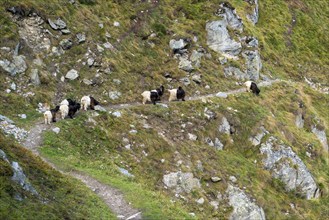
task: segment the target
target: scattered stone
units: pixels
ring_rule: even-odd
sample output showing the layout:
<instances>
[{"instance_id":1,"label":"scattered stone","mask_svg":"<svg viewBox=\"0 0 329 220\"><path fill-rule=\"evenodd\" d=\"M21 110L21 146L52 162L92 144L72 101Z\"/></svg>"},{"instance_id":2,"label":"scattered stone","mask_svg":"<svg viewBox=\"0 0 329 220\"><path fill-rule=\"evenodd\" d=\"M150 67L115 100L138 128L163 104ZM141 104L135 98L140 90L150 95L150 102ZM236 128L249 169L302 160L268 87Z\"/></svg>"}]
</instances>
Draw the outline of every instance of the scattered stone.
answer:
<instances>
[{"instance_id":1,"label":"scattered stone","mask_svg":"<svg viewBox=\"0 0 329 220\"><path fill-rule=\"evenodd\" d=\"M9 93L7 94L11 93L11 90L9 89L4 90L7 92L5 93Z\"/></svg>"},{"instance_id":2,"label":"scattered stone","mask_svg":"<svg viewBox=\"0 0 329 220\"><path fill-rule=\"evenodd\" d=\"M197 140L197 136L193 134L189 133L188 132L188 136L189 140L196 141Z\"/></svg>"},{"instance_id":3,"label":"scattered stone","mask_svg":"<svg viewBox=\"0 0 329 220\"><path fill-rule=\"evenodd\" d=\"M237 181L236 177L234 176L230 176L229 179L232 183L236 183Z\"/></svg>"},{"instance_id":4,"label":"scattered stone","mask_svg":"<svg viewBox=\"0 0 329 220\"><path fill-rule=\"evenodd\" d=\"M203 76L199 73L195 73L194 75L193 73L192 80L198 84L202 83L201 82L201 77Z\"/></svg>"},{"instance_id":5,"label":"scattered stone","mask_svg":"<svg viewBox=\"0 0 329 220\"><path fill-rule=\"evenodd\" d=\"M112 24L116 27L119 27L120 25L120 23L116 21Z\"/></svg>"},{"instance_id":6,"label":"scattered stone","mask_svg":"<svg viewBox=\"0 0 329 220\"><path fill-rule=\"evenodd\" d=\"M219 61L221 65L222 65L226 64L228 60L227 57L222 56L218 58Z\"/></svg>"},{"instance_id":7,"label":"scattered stone","mask_svg":"<svg viewBox=\"0 0 329 220\"><path fill-rule=\"evenodd\" d=\"M51 27L55 30L61 30L66 28L66 23L62 20L59 18L57 20L53 21L50 19L48 19L48 22Z\"/></svg>"},{"instance_id":8,"label":"scattered stone","mask_svg":"<svg viewBox=\"0 0 329 220\"><path fill-rule=\"evenodd\" d=\"M67 35L71 33L72 32L68 29L65 29L61 30L61 33L65 35Z\"/></svg>"},{"instance_id":9,"label":"scattered stone","mask_svg":"<svg viewBox=\"0 0 329 220\"><path fill-rule=\"evenodd\" d=\"M93 85L93 82L90 80L85 78L82 80L84 84L89 85Z\"/></svg>"},{"instance_id":10,"label":"scattered stone","mask_svg":"<svg viewBox=\"0 0 329 220\"><path fill-rule=\"evenodd\" d=\"M30 80L32 84L36 86L40 85L41 82L40 81L38 73L38 69L32 69L31 71Z\"/></svg>"},{"instance_id":11,"label":"scattered stone","mask_svg":"<svg viewBox=\"0 0 329 220\"><path fill-rule=\"evenodd\" d=\"M26 71L27 67L27 65L25 61L25 56L21 55L17 56L13 56L13 60L12 61L6 60L8 59L0 60L0 66L7 72L12 76L14 76L20 73L22 73Z\"/></svg>"},{"instance_id":12,"label":"scattered stone","mask_svg":"<svg viewBox=\"0 0 329 220\"><path fill-rule=\"evenodd\" d=\"M74 69L70 69L72 70L68 71L65 77L66 78L72 80L74 80L79 77L78 71Z\"/></svg>"},{"instance_id":13,"label":"scattered stone","mask_svg":"<svg viewBox=\"0 0 329 220\"><path fill-rule=\"evenodd\" d=\"M71 48L73 45L73 43L71 39L64 39L62 40L61 40L59 44L63 50L67 50Z\"/></svg>"},{"instance_id":14,"label":"scattered stone","mask_svg":"<svg viewBox=\"0 0 329 220\"><path fill-rule=\"evenodd\" d=\"M296 117L295 124L297 128L303 128L304 126L304 117L302 113L300 112L299 112Z\"/></svg>"},{"instance_id":15,"label":"scattered stone","mask_svg":"<svg viewBox=\"0 0 329 220\"><path fill-rule=\"evenodd\" d=\"M194 178L192 173L184 173L180 171L171 173L168 174L163 176L163 183L164 183L166 187L170 188L174 188L174 189L176 193L180 193L184 192L189 193L192 191L190 190L196 189L201 187L200 183L198 179Z\"/></svg>"},{"instance_id":16,"label":"scattered stone","mask_svg":"<svg viewBox=\"0 0 329 220\"><path fill-rule=\"evenodd\" d=\"M190 85L190 81L188 77L185 77L178 80L186 86Z\"/></svg>"},{"instance_id":17,"label":"scattered stone","mask_svg":"<svg viewBox=\"0 0 329 220\"><path fill-rule=\"evenodd\" d=\"M246 41L247 47L258 47L258 42L257 38L253 37L249 37L251 36L247 37L245 41Z\"/></svg>"},{"instance_id":18,"label":"scattered stone","mask_svg":"<svg viewBox=\"0 0 329 220\"><path fill-rule=\"evenodd\" d=\"M113 79L113 82L118 85L120 85L121 84L121 80L117 79Z\"/></svg>"},{"instance_id":19,"label":"scattered stone","mask_svg":"<svg viewBox=\"0 0 329 220\"><path fill-rule=\"evenodd\" d=\"M170 107L166 104L162 103L156 103L156 105L157 105L164 108L168 108Z\"/></svg>"},{"instance_id":20,"label":"scattered stone","mask_svg":"<svg viewBox=\"0 0 329 220\"><path fill-rule=\"evenodd\" d=\"M10 86L10 89L14 91L16 90L16 85L13 81Z\"/></svg>"},{"instance_id":21,"label":"scattered stone","mask_svg":"<svg viewBox=\"0 0 329 220\"><path fill-rule=\"evenodd\" d=\"M130 173L129 172L129 171L123 168L121 168L119 167L118 169L120 173L121 173L125 176L132 178L134 177L134 175Z\"/></svg>"},{"instance_id":22,"label":"scattered stone","mask_svg":"<svg viewBox=\"0 0 329 220\"><path fill-rule=\"evenodd\" d=\"M117 111L116 111L111 114L116 117L121 117L122 116L121 112Z\"/></svg>"},{"instance_id":23,"label":"scattered stone","mask_svg":"<svg viewBox=\"0 0 329 220\"><path fill-rule=\"evenodd\" d=\"M18 163L13 161L11 164L12 169L14 173L11 179L13 181L20 185L24 190L29 192L33 195L38 195L37 191L34 188L29 182L21 167L20 167Z\"/></svg>"},{"instance_id":24,"label":"scattered stone","mask_svg":"<svg viewBox=\"0 0 329 220\"><path fill-rule=\"evenodd\" d=\"M230 134L230 131L231 127L226 117L223 117L222 120L222 122L220 126L219 127L219 132L221 133Z\"/></svg>"},{"instance_id":25,"label":"scattered stone","mask_svg":"<svg viewBox=\"0 0 329 220\"><path fill-rule=\"evenodd\" d=\"M89 67L93 66L94 62L95 62L94 58L88 58L87 60L87 64Z\"/></svg>"},{"instance_id":26,"label":"scattered stone","mask_svg":"<svg viewBox=\"0 0 329 220\"><path fill-rule=\"evenodd\" d=\"M105 49L101 46L97 44L97 48L98 52L102 53L104 50Z\"/></svg>"},{"instance_id":27,"label":"scattered stone","mask_svg":"<svg viewBox=\"0 0 329 220\"><path fill-rule=\"evenodd\" d=\"M26 119L27 118L26 114L18 114L18 116L22 119Z\"/></svg>"},{"instance_id":28,"label":"scattered stone","mask_svg":"<svg viewBox=\"0 0 329 220\"><path fill-rule=\"evenodd\" d=\"M134 130L130 130L129 133L132 134L137 134L138 133L137 130L133 129Z\"/></svg>"},{"instance_id":29,"label":"scattered stone","mask_svg":"<svg viewBox=\"0 0 329 220\"><path fill-rule=\"evenodd\" d=\"M121 94L121 92L115 91L109 91L109 98L113 100L120 98Z\"/></svg>"},{"instance_id":30,"label":"scattered stone","mask_svg":"<svg viewBox=\"0 0 329 220\"><path fill-rule=\"evenodd\" d=\"M76 36L79 44L84 43L86 41L86 37L85 33L78 33Z\"/></svg>"},{"instance_id":31,"label":"scattered stone","mask_svg":"<svg viewBox=\"0 0 329 220\"><path fill-rule=\"evenodd\" d=\"M248 0L247 2L251 5L253 6L252 12L251 14L247 14L247 18L255 25L258 21L259 17L259 9L258 0Z\"/></svg>"},{"instance_id":32,"label":"scattered stone","mask_svg":"<svg viewBox=\"0 0 329 220\"><path fill-rule=\"evenodd\" d=\"M176 40L172 39L173 40L170 40L169 44L170 48L174 51L174 53L177 51L184 49L188 44L188 42L183 39Z\"/></svg>"},{"instance_id":33,"label":"scattered stone","mask_svg":"<svg viewBox=\"0 0 329 220\"><path fill-rule=\"evenodd\" d=\"M194 66L193 68L192 63L188 58L189 57L183 56L182 56L179 58L180 60L178 67L179 68L187 72L192 72L190 71L194 70Z\"/></svg>"},{"instance_id":34,"label":"scattered stone","mask_svg":"<svg viewBox=\"0 0 329 220\"><path fill-rule=\"evenodd\" d=\"M205 201L204 198L201 198L195 201L200 205L204 204Z\"/></svg>"},{"instance_id":35,"label":"scattered stone","mask_svg":"<svg viewBox=\"0 0 329 220\"><path fill-rule=\"evenodd\" d=\"M99 105L95 105L97 106L94 106L94 108L96 111L105 112L107 111L105 108Z\"/></svg>"},{"instance_id":36,"label":"scattered stone","mask_svg":"<svg viewBox=\"0 0 329 220\"><path fill-rule=\"evenodd\" d=\"M60 128L58 127L53 128L52 130L54 133L59 134L60 130Z\"/></svg>"},{"instance_id":37,"label":"scattered stone","mask_svg":"<svg viewBox=\"0 0 329 220\"><path fill-rule=\"evenodd\" d=\"M113 45L111 43L107 42L103 44L104 48L108 49L113 50L115 49Z\"/></svg>"},{"instance_id":38,"label":"scattered stone","mask_svg":"<svg viewBox=\"0 0 329 220\"><path fill-rule=\"evenodd\" d=\"M215 183L221 181L222 179L218 177L211 177L211 181Z\"/></svg>"},{"instance_id":39,"label":"scattered stone","mask_svg":"<svg viewBox=\"0 0 329 220\"><path fill-rule=\"evenodd\" d=\"M225 98L229 97L228 96L227 93L223 92L218 92L216 95L216 97Z\"/></svg>"},{"instance_id":40,"label":"scattered stone","mask_svg":"<svg viewBox=\"0 0 329 220\"><path fill-rule=\"evenodd\" d=\"M99 23L98 25L102 30L104 27L103 23Z\"/></svg>"},{"instance_id":41,"label":"scattered stone","mask_svg":"<svg viewBox=\"0 0 329 220\"><path fill-rule=\"evenodd\" d=\"M224 76L228 78L229 77L233 77L238 80L244 80L248 79L248 76L238 68L230 66L229 67L225 67L224 70Z\"/></svg>"},{"instance_id":42,"label":"scattered stone","mask_svg":"<svg viewBox=\"0 0 329 220\"><path fill-rule=\"evenodd\" d=\"M316 127L318 126L312 126L312 131L317 137L323 147L323 148L326 153L328 153L328 144L325 130L321 130Z\"/></svg>"},{"instance_id":43,"label":"scattered stone","mask_svg":"<svg viewBox=\"0 0 329 220\"><path fill-rule=\"evenodd\" d=\"M208 120L212 120L216 118L216 113L210 110L206 107L205 107L204 111L204 115Z\"/></svg>"},{"instance_id":44,"label":"scattered stone","mask_svg":"<svg viewBox=\"0 0 329 220\"><path fill-rule=\"evenodd\" d=\"M233 207L233 211L229 219L233 220L236 219L250 219L265 220L265 214L262 208L256 205L245 193L245 192L240 189L229 184L227 189L226 191L227 195L228 193L229 205Z\"/></svg>"},{"instance_id":45,"label":"scattered stone","mask_svg":"<svg viewBox=\"0 0 329 220\"><path fill-rule=\"evenodd\" d=\"M265 135L269 133L262 125L259 129L260 131L254 136L249 138L249 139L255 147L256 146L260 144L262 139Z\"/></svg>"},{"instance_id":46,"label":"scattered stone","mask_svg":"<svg viewBox=\"0 0 329 220\"><path fill-rule=\"evenodd\" d=\"M217 201L211 201L210 203L211 207L212 205L214 209L217 210L218 210L219 206L219 202Z\"/></svg>"},{"instance_id":47,"label":"scattered stone","mask_svg":"<svg viewBox=\"0 0 329 220\"><path fill-rule=\"evenodd\" d=\"M21 141L26 138L28 133L27 132L26 130L19 128L15 126L13 121L8 118L4 116L0 115L0 129L3 130L4 134L7 135L13 135L13 136L16 140Z\"/></svg>"}]
</instances>

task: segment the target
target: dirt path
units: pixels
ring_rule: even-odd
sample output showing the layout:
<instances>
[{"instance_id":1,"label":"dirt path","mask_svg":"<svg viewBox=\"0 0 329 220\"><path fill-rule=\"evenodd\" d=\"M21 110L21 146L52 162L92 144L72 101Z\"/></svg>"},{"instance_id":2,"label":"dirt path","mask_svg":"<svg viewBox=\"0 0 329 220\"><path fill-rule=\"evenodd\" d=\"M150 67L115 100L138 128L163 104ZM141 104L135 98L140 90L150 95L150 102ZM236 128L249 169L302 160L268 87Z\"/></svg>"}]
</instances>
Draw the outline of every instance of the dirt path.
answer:
<instances>
[{"instance_id":1,"label":"dirt path","mask_svg":"<svg viewBox=\"0 0 329 220\"><path fill-rule=\"evenodd\" d=\"M89 176L83 173L75 171L64 172L57 167L55 165L39 154L38 149L42 144L42 134L44 131L53 129L55 125L46 125L40 121L30 130L28 136L22 144L25 147L43 159L47 163L55 169L62 173L73 177L80 180L85 184L102 199L117 216L119 219L123 219L132 220L142 219L142 213L139 211L131 207L131 206L124 198L122 193L118 190L108 185L104 184ZM142 105L140 102L135 102L133 103L129 103L106 106L105 109L124 109ZM219 92L212 94L197 96L188 97L186 100L200 100L208 98L215 97ZM239 89L224 92L219 93L230 95L242 93L246 91L243 86ZM258 83L259 87L263 87L272 85L272 83L281 81L279 80L274 80L265 82ZM173 144L163 135L163 137L168 143ZM160 104L168 104L168 101L164 101Z\"/></svg>"},{"instance_id":2,"label":"dirt path","mask_svg":"<svg viewBox=\"0 0 329 220\"><path fill-rule=\"evenodd\" d=\"M220 93L228 95L232 95L241 93L246 92L245 86L241 86L241 88L240 89L232 90L224 92L220 92L204 95L199 96L195 96L187 97L186 101L191 100L200 100L208 98L217 97L217 94ZM137 106L141 106L143 104L140 102L130 102L132 103L118 104L114 105L104 106L105 109L110 110L116 110L129 108ZM265 81L260 81L262 82L258 83L258 87L266 87L270 86L274 83L281 82L281 80L279 80L275 79L277 80ZM170 103L166 100L162 101L161 100L161 104L166 104Z\"/></svg>"},{"instance_id":3,"label":"dirt path","mask_svg":"<svg viewBox=\"0 0 329 220\"><path fill-rule=\"evenodd\" d=\"M119 190L112 187L108 185L104 184L89 176L83 173L75 171L65 172L61 170L48 160L40 155L38 151L39 146L41 146L42 142L42 134L44 131L53 129L55 127L52 125L46 125L39 121L29 132L28 136L21 145L30 150L36 155L42 159L52 167L57 170L63 174L68 175L80 180L101 198L116 215L117 215L118 219L135 220L142 219L142 213L136 209L133 208L124 198L123 194Z\"/></svg>"}]
</instances>

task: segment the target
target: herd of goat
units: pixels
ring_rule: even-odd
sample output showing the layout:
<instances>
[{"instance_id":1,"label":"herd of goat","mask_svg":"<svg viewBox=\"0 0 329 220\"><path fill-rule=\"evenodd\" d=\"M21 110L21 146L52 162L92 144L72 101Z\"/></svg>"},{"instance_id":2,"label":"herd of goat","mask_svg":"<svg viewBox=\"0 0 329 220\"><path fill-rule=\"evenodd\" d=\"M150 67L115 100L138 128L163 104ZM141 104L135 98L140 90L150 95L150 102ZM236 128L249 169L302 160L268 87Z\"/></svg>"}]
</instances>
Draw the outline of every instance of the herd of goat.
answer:
<instances>
[{"instance_id":1,"label":"herd of goat","mask_svg":"<svg viewBox=\"0 0 329 220\"><path fill-rule=\"evenodd\" d=\"M52 122L56 122L56 116L59 111L61 118L62 120L68 115L71 119L77 111L81 109L85 111L89 109L94 110L94 107L100 103L97 100L91 96L83 96L81 99L81 104L71 99L65 99L58 105L53 109L49 109L44 112L44 118L45 124L49 124ZM161 101L161 97L164 93L164 86L159 86L161 87L154 90L149 91L145 91L141 94L143 98L142 103L146 105L146 101L151 102L155 105L157 101ZM180 87L177 89L169 89L169 102L175 100L180 100L185 101L185 91ZM247 81L243 84L246 86L247 92L252 92L257 95L259 95L260 91L256 84L251 81Z\"/></svg>"}]
</instances>

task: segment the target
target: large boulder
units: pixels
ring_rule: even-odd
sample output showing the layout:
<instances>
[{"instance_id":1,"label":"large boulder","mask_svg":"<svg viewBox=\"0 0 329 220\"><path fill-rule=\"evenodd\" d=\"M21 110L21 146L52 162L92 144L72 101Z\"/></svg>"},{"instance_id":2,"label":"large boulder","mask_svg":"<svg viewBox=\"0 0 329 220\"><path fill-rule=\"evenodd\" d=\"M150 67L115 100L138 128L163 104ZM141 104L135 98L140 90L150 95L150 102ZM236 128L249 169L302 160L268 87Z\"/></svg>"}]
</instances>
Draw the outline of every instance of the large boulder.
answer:
<instances>
[{"instance_id":1,"label":"large boulder","mask_svg":"<svg viewBox=\"0 0 329 220\"><path fill-rule=\"evenodd\" d=\"M280 179L285 185L286 190L297 190L308 199L317 198L320 196L320 191L312 175L303 162L293 151L290 147L285 145L276 138L272 136L265 143L261 144L260 152L266 156L263 160L263 164L265 169L270 171L274 178Z\"/></svg>"},{"instance_id":2,"label":"large boulder","mask_svg":"<svg viewBox=\"0 0 329 220\"><path fill-rule=\"evenodd\" d=\"M324 129L318 129L317 126L312 126L312 131L317 137L321 144L322 144L324 151L328 153L328 144L326 134Z\"/></svg>"},{"instance_id":3,"label":"large boulder","mask_svg":"<svg viewBox=\"0 0 329 220\"><path fill-rule=\"evenodd\" d=\"M8 59L0 60L0 66L7 72L12 76L14 76L20 73L22 73L26 71L27 67L27 65L25 61L25 57L22 55L18 55L20 56L13 56L13 60L12 61L6 60Z\"/></svg>"},{"instance_id":4,"label":"large boulder","mask_svg":"<svg viewBox=\"0 0 329 220\"><path fill-rule=\"evenodd\" d=\"M231 127L226 117L224 117L223 116L222 121L219 127L219 132L221 133L230 134Z\"/></svg>"},{"instance_id":5,"label":"large boulder","mask_svg":"<svg viewBox=\"0 0 329 220\"><path fill-rule=\"evenodd\" d=\"M199 180L196 178L194 178L192 173L184 173L180 171L178 172L174 172L163 176L163 182L167 188L172 188L174 189L176 193L180 193L184 192L188 193L191 192L192 189L197 189L201 187Z\"/></svg>"},{"instance_id":6,"label":"large boulder","mask_svg":"<svg viewBox=\"0 0 329 220\"><path fill-rule=\"evenodd\" d=\"M231 185L229 185L226 191L227 195L228 193L229 205L233 207L233 211L229 218L231 220L237 220L241 219L248 220L265 220L265 214L263 210L263 209L253 202L252 201L245 193L245 192L238 188Z\"/></svg>"},{"instance_id":7,"label":"large boulder","mask_svg":"<svg viewBox=\"0 0 329 220\"><path fill-rule=\"evenodd\" d=\"M220 8L218 10L216 14L217 15L223 18L223 19L227 24L229 27L235 30L239 30L241 33L243 30L243 25L242 20L236 13L236 11L234 7L227 2L225 2L220 4Z\"/></svg>"},{"instance_id":8,"label":"large boulder","mask_svg":"<svg viewBox=\"0 0 329 220\"><path fill-rule=\"evenodd\" d=\"M247 69L246 72L247 78L251 80L256 81L259 79L260 69L261 71L262 65L260 55L257 50L255 51L251 51L247 50L242 53L242 55L246 60Z\"/></svg>"},{"instance_id":9,"label":"large boulder","mask_svg":"<svg viewBox=\"0 0 329 220\"><path fill-rule=\"evenodd\" d=\"M239 54L241 51L242 46L240 42L237 42L232 39L231 38L228 31L227 27L228 23L224 20L217 20L219 21L214 21L206 23L207 39L207 44L211 49L228 57L233 57Z\"/></svg>"}]
</instances>

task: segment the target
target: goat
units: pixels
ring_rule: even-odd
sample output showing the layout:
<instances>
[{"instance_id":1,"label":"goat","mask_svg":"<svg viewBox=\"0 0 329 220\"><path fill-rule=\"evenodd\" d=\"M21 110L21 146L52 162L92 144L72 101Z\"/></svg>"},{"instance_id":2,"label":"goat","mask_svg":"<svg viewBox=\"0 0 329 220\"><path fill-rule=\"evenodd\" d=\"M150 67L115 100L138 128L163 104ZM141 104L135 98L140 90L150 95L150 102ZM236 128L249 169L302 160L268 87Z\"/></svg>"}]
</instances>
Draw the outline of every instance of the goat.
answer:
<instances>
[{"instance_id":1,"label":"goat","mask_svg":"<svg viewBox=\"0 0 329 220\"><path fill-rule=\"evenodd\" d=\"M56 106L54 109L48 110L45 112L44 113L44 120L45 124L50 124L50 121L55 122L56 122L56 113L59 111L60 107L61 106Z\"/></svg>"},{"instance_id":2,"label":"goat","mask_svg":"<svg viewBox=\"0 0 329 220\"><path fill-rule=\"evenodd\" d=\"M170 101L182 99L182 101L185 101L185 92L182 88L180 85L178 89L170 89L168 90L170 94L169 96L169 100L167 101L171 102Z\"/></svg>"},{"instance_id":3,"label":"goat","mask_svg":"<svg viewBox=\"0 0 329 220\"><path fill-rule=\"evenodd\" d=\"M245 84L247 91L248 92L253 91L251 92L257 95L259 95L260 91L260 89L258 88L256 83L252 81L247 81L243 84Z\"/></svg>"},{"instance_id":4,"label":"goat","mask_svg":"<svg viewBox=\"0 0 329 220\"><path fill-rule=\"evenodd\" d=\"M164 90L164 86L160 86L160 88L155 89L157 90L145 91L141 94L143 98L142 103L144 104L148 101L153 103L155 106L156 102L156 101L160 101L161 99L162 94L163 96Z\"/></svg>"}]
</instances>

